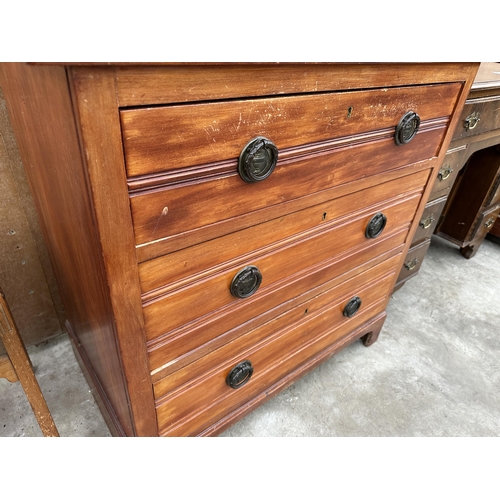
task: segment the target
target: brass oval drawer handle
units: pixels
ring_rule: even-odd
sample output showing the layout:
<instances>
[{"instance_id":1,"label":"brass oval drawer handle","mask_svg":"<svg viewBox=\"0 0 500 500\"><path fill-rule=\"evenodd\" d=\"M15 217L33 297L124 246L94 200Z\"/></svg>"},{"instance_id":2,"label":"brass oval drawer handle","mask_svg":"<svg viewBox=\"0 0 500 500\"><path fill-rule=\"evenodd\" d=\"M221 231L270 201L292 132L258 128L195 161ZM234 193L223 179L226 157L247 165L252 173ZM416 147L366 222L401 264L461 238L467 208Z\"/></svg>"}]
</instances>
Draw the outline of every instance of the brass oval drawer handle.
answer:
<instances>
[{"instance_id":1,"label":"brass oval drawer handle","mask_svg":"<svg viewBox=\"0 0 500 500\"><path fill-rule=\"evenodd\" d=\"M438 177L439 181L441 181L445 180L453 173L453 169L448 165L446 165L439 170Z\"/></svg>"},{"instance_id":2,"label":"brass oval drawer handle","mask_svg":"<svg viewBox=\"0 0 500 500\"><path fill-rule=\"evenodd\" d=\"M343 315L349 318L353 316L357 313L360 308L362 303L361 299L357 296L353 296L355 297L351 298L344 308L343 311Z\"/></svg>"},{"instance_id":3,"label":"brass oval drawer handle","mask_svg":"<svg viewBox=\"0 0 500 500\"><path fill-rule=\"evenodd\" d=\"M419 262L417 258L415 258L410 261L406 262L404 265L405 268L409 271L413 270L417 265Z\"/></svg>"},{"instance_id":4,"label":"brass oval drawer handle","mask_svg":"<svg viewBox=\"0 0 500 500\"><path fill-rule=\"evenodd\" d=\"M236 389L243 386L249 381L253 373L253 368L250 360L245 360L234 367L229 373L226 378L226 382L231 388Z\"/></svg>"},{"instance_id":5,"label":"brass oval drawer handle","mask_svg":"<svg viewBox=\"0 0 500 500\"><path fill-rule=\"evenodd\" d=\"M252 183L262 181L271 175L276 165L278 158L278 150L274 143L267 138L259 136L251 140L243 149L240 155L238 165L238 172L240 176L245 182Z\"/></svg>"},{"instance_id":6,"label":"brass oval drawer handle","mask_svg":"<svg viewBox=\"0 0 500 500\"><path fill-rule=\"evenodd\" d=\"M418 114L412 111L409 111L403 116L397 126L394 138L396 145L401 145L409 143L413 139L417 132L419 128L420 124L420 118Z\"/></svg>"},{"instance_id":7,"label":"brass oval drawer handle","mask_svg":"<svg viewBox=\"0 0 500 500\"><path fill-rule=\"evenodd\" d=\"M236 274L233 279L230 286L230 291L233 296L237 298L245 298L254 294L258 289L262 281L262 274L256 266L247 266Z\"/></svg>"},{"instance_id":8,"label":"brass oval drawer handle","mask_svg":"<svg viewBox=\"0 0 500 500\"><path fill-rule=\"evenodd\" d=\"M490 228L491 228L495 221L495 219L494 217L490 217L484 224L484 226L489 229Z\"/></svg>"},{"instance_id":9,"label":"brass oval drawer handle","mask_svg":"<svg viewBox=\"0 0 500 500\"><path fill-rule=\"evenodd\" d=\"M387 217L383 213L379 212L380 213L375 214L368 223L365 232L365 238L375 238L379 236L385 228L387 221Z\"/></svg>"},{"instance_id":10,"label":"brass oval drawer handle","mask_svg":"<svg viewBox=\"0 0 500 500\"><path fill-rule=\"evenodd\" d=\"M479 113L476 111L474 112L468 116L466 118L464 122L464 127L466 131L468 131L474 129L477 125L480 120Z\"/></svg>"},{"instance_id":11,"label":"brass oval drawer handle","mask_svg":"<svg viewBox=\"0 0 500 500\"><path fill-rule=\"evenodd\" d=\"M435 220L433 217L433 215L432 214L421 220L419 224L422 228L427 229L430 227Z\"/></svg>"}]
</instances>

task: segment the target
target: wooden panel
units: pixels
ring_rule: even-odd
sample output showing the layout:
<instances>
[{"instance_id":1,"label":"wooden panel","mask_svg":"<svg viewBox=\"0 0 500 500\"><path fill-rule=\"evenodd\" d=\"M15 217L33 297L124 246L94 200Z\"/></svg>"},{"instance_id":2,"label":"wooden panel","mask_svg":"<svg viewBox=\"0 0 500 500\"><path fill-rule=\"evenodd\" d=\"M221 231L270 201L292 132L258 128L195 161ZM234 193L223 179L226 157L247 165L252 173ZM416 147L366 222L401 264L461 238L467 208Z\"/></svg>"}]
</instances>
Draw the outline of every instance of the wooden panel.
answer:
<instances>
[{"instance_id":1,"label":"wooden panel","mask_svg":"<svg viewBox=\"0 0 500 500\"><path fill-rule=\"evenodd\" d=\"M129 407L116 342L113 317L102 262L102 252L96 234L90 199L85 188L88 182L82 163L74 116L64 68L8 63L0 64L0 84L3 89L22 160L26 169L44 234L49 250L68 318L80 342L84 348L126 434L133 434Z\"/></svg>"},{"instance_id":2,"label":"wooden panel","mask_svg":"<svg viewBox=\"0 0 500 500\"><path fill-rule=\"evenodd\" d=\"M340 149L334 153L317 155L278 164L271 176L261 183L249 184L241 180L237 174L217 178L171 186L161 189L131 196L131 206L136 243L140 245L206 226L293 200L344 183L350 182L360 177L368 177L408 163L419 161L437 154L445 129L441 128L416 135L409 144L398 148L391 139ZM181 237L179 244L184 243Z\"/></svg>"},{"instance_id":3,"label":"wooden panel","mask_svg":"<svg viewBox=\"0 0 500 500\"><path fill-rule=\"evenodd\" d=\"M2 91L0 88L0 235L0 282L5 293L18 328L26 347L43 342L63 333L64 317L64 310L39 224L30 190L8 114ZM4 346L0 343L0 355L5 352Z\"/></svg>"},{"instance_id":4,"label":"wooden panel","mask_svg":"<svg viewBox=\"0 0 500 500\"><path fill-rule=\"evenodd\" d=\"M414 87L265 99L164 107L121 111L121 116L127 172L129 176L149 174L239 157L241 150L255 136L264 136L274 142L279 151L299 145L395 127L405 113L411 110L417 112L423 121L439 117L447 117L452 113L461 84L449 84L424 87Z\"/></svg>"},{"instance_id":5,"label":"wooden panel","mask_svg":"<svg viewBox=\"0 0 500 500\"><path fill-rule=\"evenodd\" d=\"M263 290L244 301L239 301L207 318L192 322L149 343L150 364L154 380L157 380L232 340L303 301L316 295L396 255L399 260L408 227L390 235L372 240L372 245L351 249L338 257L330 259L300 275L291 277L273 287Z\"/></svg>"},{"instance_id":6,"label":"wooden panel","mask_svg":"<svg viewBox=\"0 0 500 500\"><path fill-rule=\"evenodd\" d=\"M153 436L158 434L145 344L140 289L126 182L113 70L107 68L85 69L78 68L71 71L71 80L78 122L81 126L82 146L85 156L96 215L95 223L99 235L106 279L106 288L113 311L113 320L116 325L116 340L121 356L121 369L127 383L129 402L133 417L133 434L141 436ZM100 348L105 355L109 347L103 344Z\"/></svg>"},{"instance_id":7,"label":"wooden panel","mask_svg":"<svg viewBox=\"0 0 500 500\"><path fill-rule=\"evenodd\" d=\"M405 63L388 65L380 64L282 64L268 64L200 65L170 65L166 67L116 67L117 83L117 92L120 106L146 105L217 99L225 99L245 96L250 97L262 95L320 92L332 90L344 90L392 86L416 85L469 80L471 84L480 63L472 64L465 68L463 63L435 64L409 64Z\"/></svg>"},{"instance_id":8,"label":"wooden panel","mask_svg":"<svg viewBox=\"0 0 500 500\"><path fill-rule=\"evenodd\" d=\"M250 258L249 254L263 247L270 251L277 242L290 238L305 238L305 232L328 224L355 211L374 205L398 196L406 196L412 192L420 192L428 176L428 171L422 171L378 185L376 189L370 188L328 201L319 205L302 210L218 238L139 264L143 299L150 299L155 293L168 291L161 287L177 287L182 283L176 283L181 279L183 285L194 279L198 279L229 265L228 261L237 259L234 265L239 261Z\"/></svg>"},{"instance_id":9,"label":"wooden panel","mask_svg":"<svg viewBox=\"0 0 500 500\"><path fill-rule=\"evenodd\" d=\"M225 306L227 307L241 300L233 297L229 290L232 279L241 268L247 265L256 265L262 274L262 284L257 294L274 284L334 256L359 246L369 246L370 240L365 237L366 226L375 213L383 211L387 218L387 224L384 230L388 234L411 222L421 195L415 195L403 201L377 206L366 212L352 217L340 224L333 224L327 231L327 225L315 234L307 236L296 242L268 252L257 254L242 265L230 268L201 279L190 285L182 287L144 305L144 314L146 329L146 339L151 340L181 325Z\"/></svg>"}]
</instances>

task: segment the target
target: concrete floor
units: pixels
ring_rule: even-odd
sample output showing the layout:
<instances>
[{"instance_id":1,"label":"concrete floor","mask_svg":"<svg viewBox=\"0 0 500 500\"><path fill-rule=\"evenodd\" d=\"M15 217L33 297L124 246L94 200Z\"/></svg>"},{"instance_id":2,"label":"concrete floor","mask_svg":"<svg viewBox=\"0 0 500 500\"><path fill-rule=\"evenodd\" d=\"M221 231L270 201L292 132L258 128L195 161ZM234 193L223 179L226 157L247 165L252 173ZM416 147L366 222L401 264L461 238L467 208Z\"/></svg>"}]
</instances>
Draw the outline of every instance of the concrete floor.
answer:
<instances>
[{"instance_id":1,"label":"concrete floor","mask_svg":"<svg viewBox=\"0 0 500 500\"><path fill-rule=\"evenodd\" d=\"M357 341L223 433L227 437L262 436L500 436L500 371L498 367L500 356L500 264L500 245L486 240L472 259L463 259L456 246L434 236L431 246L419 274L395 294L389 303L387 320L377 342L368 349ZM61 436L110 436L74 356L66 336L29 350L39 382ZM0 436L41 436L41 432L19 384L0 379Z\"/></svg>"}]
</instances>

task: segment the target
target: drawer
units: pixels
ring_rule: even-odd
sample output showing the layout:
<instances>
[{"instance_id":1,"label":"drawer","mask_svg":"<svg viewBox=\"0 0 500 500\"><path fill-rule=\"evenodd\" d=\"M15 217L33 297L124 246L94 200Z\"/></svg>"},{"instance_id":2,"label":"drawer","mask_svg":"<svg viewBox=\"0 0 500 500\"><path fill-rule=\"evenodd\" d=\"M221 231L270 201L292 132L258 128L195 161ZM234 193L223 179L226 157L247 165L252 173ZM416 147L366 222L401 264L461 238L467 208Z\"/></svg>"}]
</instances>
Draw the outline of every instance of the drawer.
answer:
<instances>
[{"instance_id":1,"label":"drawer","mask_svg":"<svg viewBox=\"0 0 500 500\"><path fill-rule=\"evenodd\" d=\"M391 235L375 239L371 245L352 249L301 274L282 281L275 286L259 292L245 300L241 300L219 310L207 318L200 318L162 336L148 342L149 362L153 380L158 380L201 357L216 348L229 342L288 310L297 304L302 302L346 281L356 275L401 254L407 234L407 226Z\"/></svg>"},{"instance_id":2,"label":"drawer","mask_svg":"<svg viewBox=\"0 0 500 500\"><path fill-rule=\"evenodd\" d=\"M380 212L386 216L387 223L382 233L388 234L410 224L413 218L421 196L417 194L404 199L374 207L367 211L348 218L341 223L335 223L329 227L326 225L297 241L287 242L282 246L255 255L244 262L202 278L144 304L144 315L146 330L146 338L150 340L193 320L245 299L235 298L230 291L232 281L244 268L251 266L258 269L262 277L262 283L256 294L260 293L280 282L285 282L292 277L343 253L361 247L368 247L373 239L365 237L365 232L371 219Z\"/></svg>"},{"instance_id":3,"label":"drawer","mask_svg":"<svg viewBox=\"0 0 500 500\"><path fill-rule=\"evenodd\" d=\"M271 251L273 247L290 238L294 239L307 237L308 232L324 228L355 211L363 210L371 206L411 194L421 193L429 174L428 169L392 180L373 187L355 192L306 209L297 211L275 219L217 238L139 264L139 271L144 299L150 299L156 294L167 291L166 287L178 287L229 266L242 264L253 253L263 248Z\"/></svg>"},{"instance_id":4,"label":"drawer","mask_svg":"<svg viewBox=\"0 0 500 500\"><path fill-rule=\"evenodd\" d=\"M491 209L487 211L479 213L469 237L466 241L471 241L477 239L481 241L492 228L495 223L500 212L500 206L496 206Z\"/></svg>"},{"instance_id":5,"label":"drawer","mask_svg":"<svg viewBox=\"0 0 500 500\"><path fill-rule=\"evenodd\" d=\"M202 179L186 183L175 184L142 192L132 193L130 199L136 245L150 245L158 240L175 239L175 249L182 248L186 236L199 231L203 240L219 236L219 226L226 224L240 226L239 218L244 219L244 226L255 225L254 217L262 217L261 211L270 211L275 207L309 196L314 205L314 194L363 178L374 176L405 165L432 157L438 152L445 128L439 128L417 134L410 143L403 146L396 146L391 138L338 149L333 152L307 156L278 164L271 176L264 181L250 184L241 180L236 173Z\"/></svg>"},{"instance_id":6,"label":"drawer","mask_svg":"<svg viewBox=\"0 0 500 500\"><path fill-rule=\"evenodd\" d=\"M212 423L220 418L221 409L225 412L260 393L264 386L268 386L280 379L345 335L347 326L350 332L382 311L393 283L394 269L382 276L376 275L367 283L355 278L352 283L345 283L339 287L300 305L295 308L204 357L156 384L154 389L157 407L158 422L160 433L176 435L180 426L183 434L192 434L197 432L196 417L201 414ZM251 363L253 374L244 385L235 389L230 387L226 381L231 370L246 359ZM352 303L356 296L361 302L359 309L350 318L345 313L347 304Z\"/></svg>"},{"instance_id":7,"label":"drawer","mask_svg":"<svg viewBox=\"0 0 500 500\"><path fill-rule=\"evenodd\" d=\"M428 203L425 208L420 220L412 242L412 246L427 238L430 238L436 227L447 200L446 198L441 198Z\"/></svg>"},{"instance_id":8,"label":"drawer","mask_svg":"<svg viewBox=\"0 0 500 500\"><path fill-rule=\"evenodd\" d=\"M406 112L411 111L418 113L422 121L451 116L461 84L439 84L427 86L398 87L370 90L255 99L120 110L127 174L131 177L170 171L187 167L237 159L245 145L256 136L264 136L273 142L279 150L280 155L290 148L383 129L394 128Z\"/></svg>"},{"instance_id":9,"label":"drawer","mask_svg":"<svg viewBox=\"0 0 500 500\"><path fill-rule=\"evenodd\" d=\"M463 159L466 148L464 147L457 150L451 150L447 152L442 165L438 172L437 176L434 183L433 188L428 201L432 201L443 196L447 196L457 176L459 171L463 166Z\"/></svg>"},{"instance_id":10,"label":"drawer","mask_svg":"<svg viewBox=\"0 0 500 500\"><path fill-rule=\"evenodd\" d=\"M409 250L406 256L405 261L402 267L399 275L397 281L397 285L404 282L412 277L417 274L428 250L431 240L427 239Z\"/></svg>"},{"instance_id":11,"label":"drawer","mask_svg":"<svg viewBox=\"0 0 500 500\"><path fill-rule=\"evenodd\" d=\"M500 96L493 97L473 99L466 101L465 105L461 114L460 119L455 130L452 140L462 139L500 128L500 113L497 112L500 107Z\"/></svg>"}]
</instances>

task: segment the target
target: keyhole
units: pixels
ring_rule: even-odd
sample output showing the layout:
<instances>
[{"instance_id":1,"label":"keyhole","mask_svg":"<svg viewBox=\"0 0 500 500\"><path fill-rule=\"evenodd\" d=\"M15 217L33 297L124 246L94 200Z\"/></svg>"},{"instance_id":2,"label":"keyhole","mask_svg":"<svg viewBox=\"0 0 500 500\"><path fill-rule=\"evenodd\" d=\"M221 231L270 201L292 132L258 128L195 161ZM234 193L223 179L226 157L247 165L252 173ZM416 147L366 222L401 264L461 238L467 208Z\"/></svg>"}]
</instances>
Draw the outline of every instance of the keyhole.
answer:
<instances>
[{"instance_id":1,"label":"keyhole","mask_svg":"<svg viewBox=\"0 0 500 500\"><path fill-rule=\"evenodd\" d=\"M322 220L326 220L327 215L326 211L324 214L323 212Z\"/></svg>"},{"instance_id":2,"label":"keyhole","mask_svg":"<svg viewBox=\"0 0 500 500\"><path fill-rule=\"evenodd\" d=\"M347 118L350 118L352 114L353 108L351 105L348 109Z\"/></svg>"}]
</instances>

